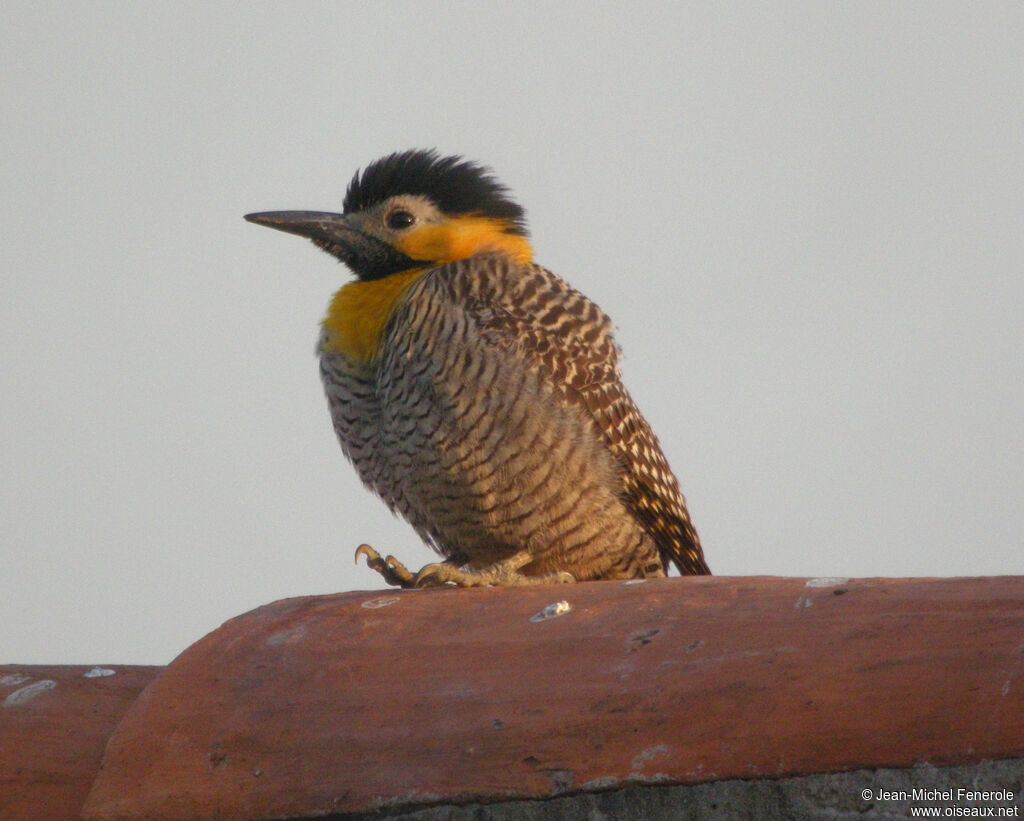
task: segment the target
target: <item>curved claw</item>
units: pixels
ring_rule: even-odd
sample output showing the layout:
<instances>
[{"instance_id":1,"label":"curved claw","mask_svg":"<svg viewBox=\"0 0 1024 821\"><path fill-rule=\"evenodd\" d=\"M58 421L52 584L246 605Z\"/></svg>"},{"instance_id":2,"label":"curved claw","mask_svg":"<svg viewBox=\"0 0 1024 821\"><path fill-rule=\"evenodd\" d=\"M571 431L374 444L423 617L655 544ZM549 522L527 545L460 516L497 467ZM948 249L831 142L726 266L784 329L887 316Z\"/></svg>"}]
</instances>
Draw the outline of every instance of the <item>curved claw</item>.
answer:
<instances>
[{"instance_id":1,"label":"curved claw","mask_svg":"<svg viewBox=\"0 0 1024 821\"><path fill-rule=\"evenodd\" d=\"M398 587L407 588L414 586L414 576L406 567L393 556L389 555L386 559L381 557L379 553L368 544L361 544L356 550L354 558L357 564L361 557L365 557L370 568L379 573L387 584Z\"/></svg>"},{"instance_id":2,"label":"curved claw","mask_svg":"<svg viewBox=\"0 0 1024 821\"><path fill-rule=\"evenodd\" d=\"M448 580L448 575L447 571L449 567L443 563L433 563L425 566L416 573L414 579L413 586L417 588L438 587L444 586Z\"/></svg>"},{"instance_id":3,"label":"curved claw","mask_svg":"<svg viewBox=\"0 0 1024 821\"><path fill-rule=\"evenodd\" d=\"M364 556L367 557L367 563L372 567L373 561L381 561L381 557L377 551L369 545L364 543L358 546L355 552L354 559L356 564L358 564L360 558Z\"/></svg>"}]
</instances>

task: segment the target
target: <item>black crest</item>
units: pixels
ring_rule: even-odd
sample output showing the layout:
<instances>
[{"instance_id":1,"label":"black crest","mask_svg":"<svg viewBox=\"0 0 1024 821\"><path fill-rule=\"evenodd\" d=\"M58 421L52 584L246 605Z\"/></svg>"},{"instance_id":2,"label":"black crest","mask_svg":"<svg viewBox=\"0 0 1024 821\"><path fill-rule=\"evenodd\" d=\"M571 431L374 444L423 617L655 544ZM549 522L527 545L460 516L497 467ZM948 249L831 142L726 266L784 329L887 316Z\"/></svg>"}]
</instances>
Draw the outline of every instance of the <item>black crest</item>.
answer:
<instances>
[{"instance_id":1,"label":"black crest","mask_svg":"<svg viewBox=\"0 0 1024 821\"><path fill-rule=\"evenodd\" d=\"M479 213L485 216L505 220L510 224L513 233L526 235L525 213L521 206L510 199L508 189L493 176L489 169L457 156L441 157L435 150L410 150L391 154L370 164L361 172L356 173L349 185L344 199L343 210L347 214L364 210L398 194L422 195L431 199L444 212L451 215Z\"/></svg>"}]
</instances>

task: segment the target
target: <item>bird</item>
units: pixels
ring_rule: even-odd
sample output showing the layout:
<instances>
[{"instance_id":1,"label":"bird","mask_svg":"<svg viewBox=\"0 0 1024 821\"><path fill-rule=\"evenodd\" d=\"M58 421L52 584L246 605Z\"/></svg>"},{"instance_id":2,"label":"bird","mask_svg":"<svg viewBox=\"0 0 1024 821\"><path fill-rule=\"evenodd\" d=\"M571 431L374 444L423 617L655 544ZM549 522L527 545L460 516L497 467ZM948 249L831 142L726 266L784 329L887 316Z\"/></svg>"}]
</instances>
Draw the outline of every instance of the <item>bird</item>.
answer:
<instances>
[{"instance_id":1,"label":"bird","mask_svg":"<svg viewBox=\"0 0 1024 821\"><path fill-rule=\"evenodd\" d=\"M673 565L682 576L711 574L679 485L652 430L623 385L613 323L597 305L557 275L535 263L524 210L489 168L459 155L444 156L432 148L389 153L354 174L344 194L342 212L278 211L246 214L250 222L306 238L348 267L355 278L337 290L322 321L317 349L330 415L343 451L364 484L443 558L417 571L363 543L355 552L390 585L401 587L522 585L665 577Z\"/></svg>"}]
</instances>

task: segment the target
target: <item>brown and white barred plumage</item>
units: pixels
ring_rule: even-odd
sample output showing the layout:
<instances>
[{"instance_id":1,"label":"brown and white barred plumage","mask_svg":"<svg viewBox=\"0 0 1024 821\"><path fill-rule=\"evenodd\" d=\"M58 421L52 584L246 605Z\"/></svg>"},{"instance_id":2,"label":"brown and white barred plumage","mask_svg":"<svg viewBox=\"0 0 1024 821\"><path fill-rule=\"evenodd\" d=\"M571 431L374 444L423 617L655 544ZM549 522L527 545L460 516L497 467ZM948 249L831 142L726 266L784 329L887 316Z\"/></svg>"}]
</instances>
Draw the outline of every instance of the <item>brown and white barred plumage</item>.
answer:
<instances>
[{"instance_id":1,"label":"brown and white barred plumage","mask_svg":"<svg viewBox=\"0 0 1024 821\"><path fill-rule=\"evenodd\" d=\"M684 574L709 573L677 483L654 435L621 382L612 322L595 304L540 266L518 264L501 254L487 254L438 267L412 285L385 329L380 358L372 365L358 365L321 347L321 371L335 428L343 448L363 481L443 556L479 569L528 549L533 560L521 570L530 576L565 570L578 580L661 576L672 562Z\"/></svg>"}]
</instances>

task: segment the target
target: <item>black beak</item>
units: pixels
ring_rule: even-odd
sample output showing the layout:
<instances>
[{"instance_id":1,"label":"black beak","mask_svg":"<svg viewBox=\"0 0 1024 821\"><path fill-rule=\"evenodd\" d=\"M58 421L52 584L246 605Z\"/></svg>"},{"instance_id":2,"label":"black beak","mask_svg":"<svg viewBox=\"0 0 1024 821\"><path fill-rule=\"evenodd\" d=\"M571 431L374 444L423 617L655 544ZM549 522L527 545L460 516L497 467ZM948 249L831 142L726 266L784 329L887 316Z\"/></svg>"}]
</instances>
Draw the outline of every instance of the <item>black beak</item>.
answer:
<instances>
[{"instance_id":1,"label":"black beak","mask_svg":"<svg viewBox=\"0 0 1024 821\"><path fill-rule=\"evenodd\" d=\"M410 258L382 240L364 232L354 224L350 217L337 213L305 211L256 212L244 216L247 221L311 239L317 246L346 264L360 278L366 280L380 279L391 274L417 267L423 264Z\"/></svg>"},{"instance_id":2,"label":"black beak","mask_svg":"<svg viewBox=\"0 0 1024 821\"><path fill-rule=\"evenodd\" d=\"M356 230L349 226L344 216L336 213L308 211L280 211L247 214L244 218L248 221L315 240L321 240L332 243L351 238L352 232Z\"/></svg>"}]
</instances>

